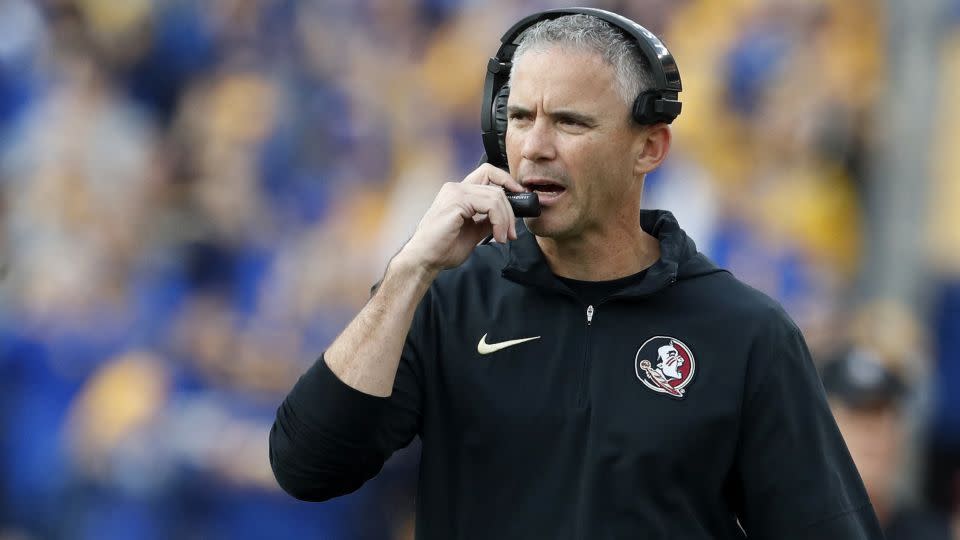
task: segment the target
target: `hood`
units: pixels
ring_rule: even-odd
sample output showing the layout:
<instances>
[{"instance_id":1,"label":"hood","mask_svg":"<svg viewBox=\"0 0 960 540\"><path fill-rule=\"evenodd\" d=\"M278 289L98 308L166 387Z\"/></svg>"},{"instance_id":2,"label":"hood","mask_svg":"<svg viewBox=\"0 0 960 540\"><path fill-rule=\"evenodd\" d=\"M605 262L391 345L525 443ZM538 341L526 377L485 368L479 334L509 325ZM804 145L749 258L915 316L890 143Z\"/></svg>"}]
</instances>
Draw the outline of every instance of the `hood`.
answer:
<instances>
[{"instance_id":1,"label":"hood","mask_svg":"<svg viewBox=\"0 0 960 540\"><path fill-rule=\"evenodd\" d=\"M687 236L671 212L660 210L642 210L640 218L641 229L659 240L660 248L660 259L649 267L643 279L620 292L616 296L647 296L683 279L688 279L723 271L697 251L694 241ZM523 226L521 219L518 223L518 238L507 246L507 261L501 272L504 277L513 281L530 285L559 289L564 287L552 272L533 234Z\"/></svg>"}]
</instances>

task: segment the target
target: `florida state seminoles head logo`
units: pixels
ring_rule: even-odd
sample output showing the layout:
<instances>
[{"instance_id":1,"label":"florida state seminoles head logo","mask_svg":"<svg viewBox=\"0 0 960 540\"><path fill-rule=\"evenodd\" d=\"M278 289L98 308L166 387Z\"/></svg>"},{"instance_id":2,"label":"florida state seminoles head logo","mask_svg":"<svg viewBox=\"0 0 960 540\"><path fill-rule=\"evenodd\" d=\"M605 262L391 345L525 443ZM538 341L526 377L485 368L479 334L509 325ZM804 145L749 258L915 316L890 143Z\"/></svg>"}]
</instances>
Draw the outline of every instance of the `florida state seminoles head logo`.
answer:
<instances>
[{"instance_id":1,"label":"florida state seminoles head logo","mask_svg":"<svg viewBox=\"0 0 960 540\"><path fill-rule=\"evenodd\" d=\"M675 338L664 336L657 336L649 339L643 344L637 352L635 360L635 367L636 373L641 382L653 391L666 394L676 398L682 399L685 394L684 388L690 383L694 375L696 368L694 357L690 349L682 342Z\"/></svg>"}]
</instances>

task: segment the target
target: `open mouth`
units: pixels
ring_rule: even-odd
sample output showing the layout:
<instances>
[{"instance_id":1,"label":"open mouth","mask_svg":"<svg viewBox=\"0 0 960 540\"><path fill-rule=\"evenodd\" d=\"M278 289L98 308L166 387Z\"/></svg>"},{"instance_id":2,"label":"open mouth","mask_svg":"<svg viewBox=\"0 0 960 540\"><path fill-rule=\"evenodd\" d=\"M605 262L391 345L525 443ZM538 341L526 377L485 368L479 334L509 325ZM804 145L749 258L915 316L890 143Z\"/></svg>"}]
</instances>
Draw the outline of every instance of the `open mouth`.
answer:
<instances>
[{"instance_id":1,"label":"open mouth","mask_svg":"<svg viewBox=\"0 0 960 540\"><path fill-rule=\"evenodd\" d=\"M565 192L565 187L560 184L547 179L527 179L523 181L523 185L532 192L537 193L541 203L548 203L557 198Z\"/></svg>"}]
</instances>

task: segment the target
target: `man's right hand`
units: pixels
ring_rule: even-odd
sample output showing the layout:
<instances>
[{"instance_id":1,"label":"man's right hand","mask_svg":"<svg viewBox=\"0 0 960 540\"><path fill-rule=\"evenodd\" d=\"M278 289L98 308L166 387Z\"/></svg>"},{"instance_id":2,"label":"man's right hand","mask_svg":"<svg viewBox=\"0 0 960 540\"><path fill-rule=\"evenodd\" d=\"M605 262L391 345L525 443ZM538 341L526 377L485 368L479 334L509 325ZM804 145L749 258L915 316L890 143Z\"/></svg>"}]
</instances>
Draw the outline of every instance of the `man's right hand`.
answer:
<instances>
[{"instance_id":1,"label":"man's right hand","mask_svg":"<svg viewBox=\"0 0 960 540\"><path fill-rule=\"evenodd\" d=\"M504 188L514 192L524 192L528 191L506 172L490 164L483 164L458 183L449 181L441 189L432 204L419 223L416 231L398 255L410 261L434 271L457 267L465 261L479 241L491 233L496 241L504 243L509 239L517 239L514 213L504 193Z\"/></svg>"}]
</instances>

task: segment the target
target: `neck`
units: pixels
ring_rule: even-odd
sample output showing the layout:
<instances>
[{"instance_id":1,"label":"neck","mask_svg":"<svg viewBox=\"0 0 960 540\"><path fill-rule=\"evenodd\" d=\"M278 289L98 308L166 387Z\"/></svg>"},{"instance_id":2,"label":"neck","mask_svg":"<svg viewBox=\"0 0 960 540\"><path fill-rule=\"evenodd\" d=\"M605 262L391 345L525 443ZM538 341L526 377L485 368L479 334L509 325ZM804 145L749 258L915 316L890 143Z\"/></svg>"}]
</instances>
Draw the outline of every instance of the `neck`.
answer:
<instances>
[{"instance_id":1,"label":"neck","mask_svg":"<svg viewBox=\"0 0 960 540\"><path fill-rule=\"evenodd\" d=\"M886 526L890 518L889 507L885 498L881 498L876 500L871 500L872 505L876 516L881 525Z\"/></svg>"},{"instance_id":2,"label":"neck","mask_svg":"<svg viewBox=\"0 0 960 540\"><path fill-rule=\"evenodd\" d=\"M559 276L586 281L600 281L611 280L635 274L653 265L660 257L659 241L641 229L638 215L628 224L621 219L614 223L608 223L603 230L590 231L574 238L556 239L537 236L537 241L552 271Z\"/></svg>"}]
</instances>

